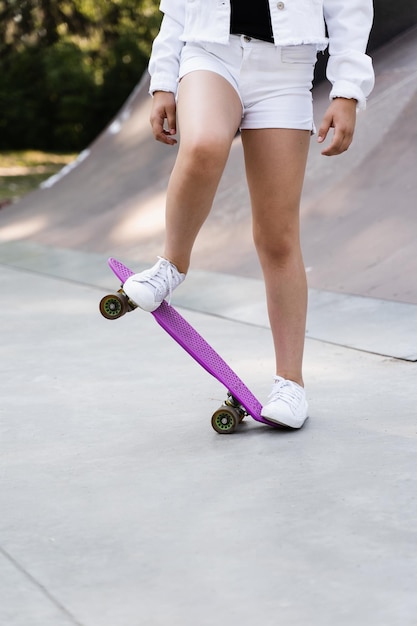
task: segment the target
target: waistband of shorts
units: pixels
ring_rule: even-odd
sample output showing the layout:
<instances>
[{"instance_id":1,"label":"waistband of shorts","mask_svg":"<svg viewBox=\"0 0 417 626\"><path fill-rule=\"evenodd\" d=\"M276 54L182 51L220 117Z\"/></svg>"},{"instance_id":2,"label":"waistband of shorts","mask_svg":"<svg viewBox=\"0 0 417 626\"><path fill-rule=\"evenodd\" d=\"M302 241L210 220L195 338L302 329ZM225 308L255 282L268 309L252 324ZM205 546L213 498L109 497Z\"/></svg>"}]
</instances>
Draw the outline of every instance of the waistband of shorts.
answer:
<instances>
[{"instance_id":1,"label":"waistband of shorts","mask_svg":"<svg viewBox=\"0 0 417 626\"><path fill-rule=\"evenodd\" d=\"M243 34L230 34L230 41L236 43L238 42L243 45L249 45L247 44L256 45L261 45L270 47L271 46L275 46L274 42L270 41L267 41L250 36Z\"/></svg>"},{"instance_id":2,"label":"waistband of shorts","mask_svg":"<svg viewBox=\"0 0 417 626\"><path fill-rule=\"evenodd\" d=\"M261 44L269 46L275 46L275 45L274 41L269 41L262 39L257 38L252 36L246 35L243 33L238 34L232 33L230 35L231 40L233 38L237 39L241 42L248 43L252 43L257 45Z\"/></svg>"}]
</instances>

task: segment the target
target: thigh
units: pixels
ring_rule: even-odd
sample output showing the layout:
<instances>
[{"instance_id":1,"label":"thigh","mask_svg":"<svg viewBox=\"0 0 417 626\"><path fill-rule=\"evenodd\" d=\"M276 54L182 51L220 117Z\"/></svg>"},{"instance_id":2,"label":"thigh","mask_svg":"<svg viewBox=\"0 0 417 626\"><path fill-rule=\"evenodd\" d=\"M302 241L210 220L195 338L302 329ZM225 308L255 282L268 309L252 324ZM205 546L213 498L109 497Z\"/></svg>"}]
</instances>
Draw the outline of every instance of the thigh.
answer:
<instances>
[{"instance_id":1,"label":"thigh","mask_svg":"<svg viewBox=\"0 0 417 626\"><path fill-rule=\"evenodd\" d=\"M224 146L228 149L239 127L242 115L242 106L239 96L233 86L222 76L214 72L205 70L196 70L185 75L180 82L178 92L177 112L181 140L179 145L203 145L212 144Z\"/></svg>"},{"instance_id":2,"label":"thigh","mask_svg":"<svg viewBox=\"0 0 417 626\"><path fill-rule=\"evenodd\" d=\"M273 237L279 236L293 227L298 233L299 207L310 141L310 132L306 130L282 129L275 128L269 129L258 129L242 130L242 140L244 148L246 172L251 199L254 222L254 227L262 230L265 235L269 234Z\"/></svg>"}]
</instances>

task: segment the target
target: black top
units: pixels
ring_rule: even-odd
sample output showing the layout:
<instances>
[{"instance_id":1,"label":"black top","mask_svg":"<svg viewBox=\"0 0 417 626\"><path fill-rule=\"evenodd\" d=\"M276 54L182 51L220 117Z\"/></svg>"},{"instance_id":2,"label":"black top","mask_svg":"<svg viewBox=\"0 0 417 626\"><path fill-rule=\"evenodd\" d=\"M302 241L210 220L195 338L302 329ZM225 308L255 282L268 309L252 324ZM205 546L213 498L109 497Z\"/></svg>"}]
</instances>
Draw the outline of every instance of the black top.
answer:
<instances>
[{"instance_id":1,"label":"black top","mask_svg":"<svg viewBox=\"0 0 417 626\"><path fill-rule=\"evenodd\" d=\"M231 0L231 21L230 32L233 34L241 34L270 42L274 42L271 22L269 4L268 0Z\"/></svg>"}]
</instances>

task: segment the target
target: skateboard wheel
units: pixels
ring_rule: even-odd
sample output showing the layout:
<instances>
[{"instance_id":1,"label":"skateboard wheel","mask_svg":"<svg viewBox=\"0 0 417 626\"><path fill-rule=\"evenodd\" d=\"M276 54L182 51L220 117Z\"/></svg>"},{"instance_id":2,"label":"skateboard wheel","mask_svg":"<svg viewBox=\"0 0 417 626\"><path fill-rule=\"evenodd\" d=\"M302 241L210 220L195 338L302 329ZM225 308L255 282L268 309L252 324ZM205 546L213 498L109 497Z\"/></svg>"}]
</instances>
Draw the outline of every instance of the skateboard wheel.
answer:
<instances>
[{"instance_id":1,"label":"skateboard wheel","mask_svg":"<svg viewBox=\"0 0 417 626\"><path fill-rule=\"evenodd\" d=\"M215 412L212 417L211 423L213 428L217 433L222 434L229 434L235 431L240 420L239 417L239 412L232 408L223 406Z\"/></svg>"},{"instance_id":2,"label":"skateboard wheel","mask_svg":"<svg viewBox=\"0 0 417 626\"><path fill-rule=\"evenodd\" d=\"M124 315L128 310L128 305L126 296L123 296L119 294L112 294L105 296L101 299L99 308L102 315L107 319L116 319Z\"/></svg>"}]
</instances>

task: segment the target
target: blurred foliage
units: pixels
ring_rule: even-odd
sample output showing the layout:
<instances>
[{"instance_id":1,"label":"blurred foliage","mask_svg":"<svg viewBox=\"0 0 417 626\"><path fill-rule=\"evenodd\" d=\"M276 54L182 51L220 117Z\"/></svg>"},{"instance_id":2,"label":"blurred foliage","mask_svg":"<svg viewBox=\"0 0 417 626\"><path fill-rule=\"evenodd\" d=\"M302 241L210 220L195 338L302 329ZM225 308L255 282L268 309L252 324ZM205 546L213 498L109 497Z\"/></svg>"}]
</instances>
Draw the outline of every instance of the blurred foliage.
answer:
<instances>
[{"instance_id":1,"label":"blurred foliage","mask_svg":"<svg viewBox=\"0 0 417 626\"><path fill-rule=\"evenodd\" d=\"M161 15L158 10L159 0L25 0L0 0L0 150L19 150L27 148L56 151L79 151L91 142L117 112L141 77L146 68L152 42L158 31Z\"/></svg>"}]
</instances>

